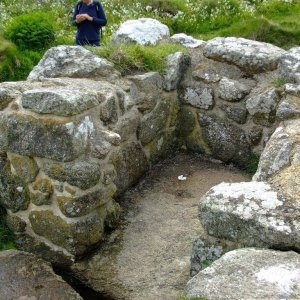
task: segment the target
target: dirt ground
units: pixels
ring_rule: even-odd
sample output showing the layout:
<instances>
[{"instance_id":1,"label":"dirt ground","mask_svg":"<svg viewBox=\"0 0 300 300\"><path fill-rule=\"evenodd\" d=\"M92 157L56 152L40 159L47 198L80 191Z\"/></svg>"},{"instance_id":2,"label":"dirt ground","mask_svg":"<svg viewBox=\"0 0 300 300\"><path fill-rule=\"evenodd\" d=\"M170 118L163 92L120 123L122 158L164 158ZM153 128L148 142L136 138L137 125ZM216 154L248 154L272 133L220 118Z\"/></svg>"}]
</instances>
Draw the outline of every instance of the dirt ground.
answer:
<instances>
[{"instance_id":1,"label":"dirt ground","mask_svg":"<svg viewBox=\"0 0 300 300\"><path fill-rule=\"evenodd\" d=\"M74 268L75 274L87 283L90 287L115 299L146 300L158 299L169 300L177 299L182 295L186 284L190 277L190 259L193 239L205 236L197 217L198 211L198 204L202 196L213 186L221 182L238 182L251 180L248 176L235 168L207 160L200 156L181 153L170 159L167 159L153 167L137 186L129 190L118 200L123 209L122 219L117 230L113 231L101 248L89 258L76 264ZM177 179L182 174L185 180Z\"/></svg>"}]
</instances>

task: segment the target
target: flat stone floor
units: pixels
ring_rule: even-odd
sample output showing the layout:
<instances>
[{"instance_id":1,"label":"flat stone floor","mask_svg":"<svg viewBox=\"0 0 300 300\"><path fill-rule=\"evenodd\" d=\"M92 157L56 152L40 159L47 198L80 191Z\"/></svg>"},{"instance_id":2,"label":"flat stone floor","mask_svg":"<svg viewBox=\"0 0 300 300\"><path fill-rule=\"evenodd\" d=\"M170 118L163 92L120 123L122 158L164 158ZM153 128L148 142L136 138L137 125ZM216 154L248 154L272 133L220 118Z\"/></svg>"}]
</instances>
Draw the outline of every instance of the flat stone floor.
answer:
<instances>
[{"instance_id":1,"label":"flat stone floor","mask_svg":"<svg viewBox=\"0 0 300 300\"><path fill-rule=\"evenodd\" d=\"M99 250L90 257L74 265L74 274L94 289L115 299L146 300L158 299L169 300L177 299L182 295L186 284L190 277L190 258L193 239L206 236L197 217L198 211L198 204L202 196L213 186L221 182L231 182L250 181L250 176L231 166L226 166L219 162L210 161L194 154L181 153L156 165L143 177L138 185L127 192L118 200L123 209L122 219L117 229L110 234ZM187 180L178 180L179 175L185 176ZM219 243L215 239L213 243Z\"/></svg>"}]
</instances>

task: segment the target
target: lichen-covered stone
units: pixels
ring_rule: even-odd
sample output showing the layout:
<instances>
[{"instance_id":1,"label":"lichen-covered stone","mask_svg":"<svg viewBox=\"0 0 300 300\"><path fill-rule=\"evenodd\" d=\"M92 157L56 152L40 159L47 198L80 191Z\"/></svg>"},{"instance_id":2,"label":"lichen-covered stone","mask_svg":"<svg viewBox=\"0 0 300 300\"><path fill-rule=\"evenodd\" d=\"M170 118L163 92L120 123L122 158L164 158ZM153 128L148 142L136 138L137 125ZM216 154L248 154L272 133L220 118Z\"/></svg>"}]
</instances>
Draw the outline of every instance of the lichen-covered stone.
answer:
<instances>
[{"instance_id":1,"label":"lichen-covered stone","mask_svg":"<svg viewBox=\"0 0 300 300\"><path fill-rule=\"evenodd\" d=\"M9 213L5 215L5 219L6 223L10 230L11 230L16 233L23 232L27 229L26 228L27 225L25 221L19 217L13 214Z\"/></svg>"},{"instance_id":2,"label":"lichen-covered stone","mask_svg":"<svg viewBox=\"0 0 300 300\"><path fill-rule=\"evenodd\" d=\"M106 126L107 125L113 123L113 124L117 122L118 120L118 109L116 96L114 94L110 94L106 96L106 100L102 105L101 103L100 112L100 118Z\"/></svg>"},{"instance_id":3,"label":"lichen-covered stone","mask_svg":"<svg viewBox=\"0 0 300 300\"><path fill-rule=\"evenodd\" d=\"M230 102L237 102L244 98L246 95L250 93L251 89L251 87L249 87L243 84L236 80L233 80L225 77L220 80L219 85L219 96L223 99Z\"/></svg>"},{"instance_id":4,"label":"lichen-covered stone","mask_svg":"<svg viewBox=\"0 0 300 300\"><path fill-rule=\"evenodd\" d=\"M91 247L100 241L103 233L103 221L96 213L69 223L61 217L56 215L50 210L43 210L39 211L30 211L29 218L33 230L37 234L49 240L58 246L62 247L74 255L82 255Z\"/></svg>"},{"instance_id":5,"label":"lichen-covered stone","mask_svg":"<svg viewBox=\"0 0 300 300\"><path fill-rule=\"evenodd\" d=\"M50 264L37 256L29 253L14 250L0 252L0 265L1 263L0 276L1 284L0 291L2 299L43 299L48 300L52 299L71 300L82 300L79 294L72 289L62 278L54 273Z\"/></svg>"},{"instance_id":6,"label":"lichen-covered stone","mask_svg":"<svg viewBox=\"0 0 300 300\"><path fill-rule=\"evenodd\" d=\"M187 48L196 48L201 46L205 44L207 42L200 40L196 39L191 36L187 35L183 33L179 33L171 36L170 39L173 42L178 43Z\"/></svg>"},{"instance_id":7,"label":"lichen-covered stone","mask_svg":"<svg viewBox=\"0 0 300 300\"><path fill-rule=\"evenodd\" d=\"M63 88L55 87L52 88L44 88L36 89L25 91L22 95L22 106L25 108L40 114L53 114L59 116L70 116L74 115L79 114L99 104L96 92L85 90L79 89L75 91L73 87L71 88L65 87Z\"/></svg>"},{"instance_id":8,"label":"lichen-covered stone","mask_svg":"<svg viewBox=\"0 0 300 300\"><path fill-rule=\"evenodd\" d=\"M223 105L221 105L221 109L225 112L226 117L234 121L239 124L245 124L247 120L247 117L248 113L246 107L242 106Z\"/></svg>"},{"instance_id":9,"label":"lichen-covered stone","mask_svg":"<svg viewBox=\"0 0 300 300\"><path fill-rule=\"evenodd\" d=\"M118 123L114 129L114 131L120 135L122 142L126 141L132 137L136 137L137 130L140 123L140 117L138 112L136 109L132 109L130 112L119 119Z\"/></svg>"},{"instance_id":10,"label":"lichen-covered stone","mask_svg":"<svg viewBox=\"0 0 300 300\"><path fill-rule=\"evenodd\" d=\"M96 185L99 181L101 175L101 171L100 167L96 162L92 161L79 160L79 161L64 163L54 163L46 164L44 170L47 175L52 178L59 181L63 182L67 182L71 185L76 186L84 190Z\"/></svg>"},{"instance_id":11,"label":"lichen-covered stone","mask_svg":"<svg viewBox=\"0 0 300 300\"><path fill-rule=\"evenodd\" d=\"M290 94L295 96L300 97L300 83L298 84L286 84L284 85L284 89L287 94Z\"/></svg>"},{"instance_id":12,"label":"lichen-covered stone","mask_svg":"<svg viewBox=\"0 0 300 300\"><path fill-rule=\"evenodd\" d=\"M110 201L112 197L116 191L116 187L112 184L108 186L100 186L93 190L85 193L79 196L73 195L65 196L67 195L57 195L57 202L59 207L63 214L69 217L80 217L88 214L93 211L98 207Z\"/></svg>"},{"instance_id":13,"label":"lichen-covered stone","mask_svg":"<svg viewBox=\"0 0 300 300\"><path fill-rule=\"evenodd\" d=\"M130 44L151 45L155 45L161 40L170 36L169 29L168 27L157 20L149 18L141 18L136 20L129 20L121 24L120 28L113 34L112 38L112 42L116 44Z\"/></svg>"},{"instance_id":14,"label":"lichen-covered stone","mask_svg":"<svg viewBox=\"0 0 300 300\"><path fill-rule=\"evenodd\" d=\"M208 87L200 88L191 88L189 87L185 89L182 99L186 104L189 104L197 108L204 109L206 110L211 109L214 105L214 94L212 89Z\"/></svg>"},{"instance_id":15,"label":"lichen-covered stone","mask_svg":"<svg viewBox=\"0 0 300 300\"><path fill-rule=\"evenodd\" d=\"M138 138L141 142L143 146L151 142L154 138L158 136L162 129L166 126L166 122L167 122L170 110L171 105L170 101L166 100L167 99L162 99L158 104L154 110L150 113L144 116L141 121L138 130Z\"/></svg>"},{"instance_id":16,"label":"lichen-covered stone","mask_svg":"<svg viewBox=\"0 0 300 300\"><path fill-rule=\"evenodd\" d=\"M139 143L131 142L126 144L113 152L110 158L111 161L114 166L117 173L116 179L114 181L117 187L117 193L119 194L125 191L127 188L136 183L148 168L148 162L145 154L142 148Z\"/></svg>"},{"instance_id":17,"label":"lichen-covered stone","mask_svg":"<svg viewBox=\"0 0 300 300\"><path fill-rule=\"evenodd\" d=\"M138 109L143 113L147 113L153 110L161 96L162 92L163 80L161 76L158 72L149 72L141 75L129 76L128 79L132 81L136 86L138 93L136 104Z\"/></svg>"},{"instance_id":18,"label":"lichen-covered stone","mask_svg":"<svg viewBox=\"0 0 300 300\"><path fill-rule=\"evenodd\" d=\"M254 126L248 131L248 137L252 145L256 145L260 142L262 137L263 131L262 127Z\"/></svg>"},{"instance_id":19,"label":"lichen-covered stone","mask_svg":"<svg viewBox=\"0 0 300 300\"><path fill-rule=\"evenodd\" d=\"M286 120L300 117L300 95L297 97L288 94L285 97L280 103L277 110L276 115L276 117L280 120Z\"/></svg>"},{"instance_id":20,"label":"lichen-covered stone","mask_svg":"<svg viewBox=\"0 0 300 300\"><path fill-rule=\"evenodd\" d=\"M121 212L121 208L119 204L117 202L113 201L111 201L111 204L110 202L108 206L107 204L106 211L105 226L111 229L115 228L117 223L119 220Z\"/></svg>"},{"instance_id":21,"label":"lichen-covered stone","mask_svg":"<svg viewBox=\"0 0 300 300\"><path fill-rule=\"evenodd\" d=\"M278 194L276 190L266 183L252 181L254 182L230 183L222 183L210 189L202 198L199 205L199 218L206 231L211 235L220 238L224 238L238 243L244 246L266 247L280 249L300 249L300 234L298 229L300 225L298 213L299 207L297 203L289 201Z\"/></svg>"},{"instance_id":22,"label":"lichen-covered stone","mask_svg":"<svg viewBox=\"0 0 300 300\"><path fill-rule=\"evenodd\" d=\"M1 158L0 161L0 204L9 209L13 212L16 212L20 210L26 210L28 207L30 201L28 188L26 183L18 177L13 175L11 171L10 165L6 158Z\"/></svg>"},{"instance_id":23,"label":"lichen-covered stone","mask_svg":"<svg viewBox=\"0 0 300 300\"><path fill-rule=\"evenodd\" d=\"M6 88L0 86L0 110L2 110L8 106L8 104L14 100L15 100L16 96L10 89Z\"/></svg>"},{"instance_id":24,"label":"lichen-covered stone","mask_svg":"<svg viewBox=\"0 0 300 300\"><path fill-rule=\"evenodd\" d=\"M280 74L281 78L287 82L300 84L300 47L295 47L290 49L281 56L280 59L278 66L279 76Z\"/></svg>"},{"instance_id":25,"label":"lichen-covered stone","mask_svg":"<svg viewBox=\"0 0 300 300\"><path fill-rule=\"evenodd\" d=\"M253 120L256 124L265 126L269 126L270 123L274 123L276 118L276 112L277 106L280 100L279 94L275 88L271 88L258 95L253 96L246 100L246 107L249 113L253 118Z\"/></svg>"},{"instance_id":26,"label":"lichen-covered stone","mask_svg":"<svg viewBox=\"0 0 300 300\"><path fill-rule=\"evenodd\" d=\"M229 252L216 261L210 266L202 271L188 282L186 289L186 294L189 299L193 299L197 297L200 299L230 299L234 300L243 299L296 299L300 297L300 286L299 282L300 274L300 255L294 252L284 252L262 249L245 248L247 249L240 249Z\"/></svg>"},{"instance_id":27,"label":"lichen-covered stone","mask_svg":"<svg viewBox=\"0 0 300 300\"><path fill-rule=\"evenodd\" d=\"M10 157L10 162L13 169L13 173L22 180L26 183L29 183L34 181L38 173L39 169L34 159L30 158L31 157L22 156L11 154Z\"/></svg>"},{"instance_id":28,"label":"lichen-covered stone","mask_svg":"<svg viewBox=\"0 0 300 300\"><path fill-rule=\"evenodd\" d=\"M31 72L28 77L29 81L41 80L44 78L71 77L72 78L97 78L105 77L106 79L113 78L117 78L120 74L113 68L113 64L104 59L99 57L83 47L77 46L60 46L51 48L47 51L39 63Z\"/></svg>"},{"instance_id":29,"label":"lichen-covered stone","mask_svg":"<svg viewBox=\"0 0 300 300\"><path fill-rule=\"evenodd\" d=\"M214 261L220 258L223 253L223 249L221 246L207 245L199 238L193 242L193 243L191 259L190 258L191 263L191 267L190 276L194 276Z\"/></svg>"},{"instance_id":30,"label":"lichen-covered stone","mask_svg":"<svg viewBox=\"0 0 300 300\"><path fill-rule=\"evenodd\" d=\"M1 120L7 122L7 132L6 132L8 143L7 147L11 152L26 156L36 156L48 158L61 161L69 161L75 159L85 150L89 136L94 129L91 119L87 116L79 121L73 122L72 121L68 122L58 121L51 118L37 118L32 116L24 115L20 113L14 113Z\"/></svg>"},{"instance_id":31,"label":"lichen-covered stone","mask_svg":"<svg viewBox=\"0 0 300 300\"><path fill-rule=\"evenodd\" d=\"M204 113L199 113L199 121L202 132L202 135L205 142L208 145L212 155L216 158L221 160L227 162L231 161L241 166L245 166L248 162L251 154L250 145L247 140L245 132L237 126L224 119L221 119L213 115L208 116L203 114Z\"/></svg>"},{"instance_id":32,"label":"lichen-covered stone","mask_svg":"<svg viewBox=\"0 0 300 300\"><path fill-rule=\"evenodd\" d=\"M164 86L167 91L169 91L177 89L183 76L187 69L190 63L190 57L186 55L181 52L177 52L173 54L170 54L167 58L166 69L165 67L164 82L165 80Z\"/></svg>"},{"instance_id":33,"label":"lichen-covered stone","mask_svg":"<svg viewBox=\"0 0 300 300\"><path fill-rule=\"evenodd\" d=\"M192 75L195 80L199 80L209 84L219 82L221 78L219 74L214 70L210 68L208 69L202 69L193 71Z\"/></svg>"},{"instance_id":34,"label":"lichen-covered stone","mask_svg":"<svg viewBox=\"0 0 300 300\"><path fill-rule=\"evenodd\" d=\"M207 42L204 47L203 52L206 57L220 61L224 61L230 64L234 64L243 69L248 71L257 72L272 70L276 69L280 56L286 52L280 48L270 44L246 39L242 38L228 37L225 38L221 37L217 37Z\"/></svg>"},{"instance_id":35,"label":"lichen-covered stone","mask_svg":"<svg viewBox=\"0 0 300 300\"><path fill-rule=\"evenodd\" d=\"M276 173L280 171L286 167L290 165L290 157L294 142L292 137L291 139L283 127L278 127L268 142L262 154L261 155L260 160L257 171L253 178L255 180L261 181L266 180ZM293 132L299 126L298 122L291 125Z\"/></svg>"},{"instance_id":36,"label":"lichen-covered stone","mask_svg":"<svg viewBox=\"0 0 300 300\"><path fill-rule=\"evenodd\" d=\"M52 201L51 202L51 198L53 191L53 187L49 179L45 178L42 178L33 183L30 192L30 198L32 203L39 206L40 205L50 205Z\"/></svg>"},{"instance_id":37,"label":"lichen-covered stone","mask_svg":"<svg viewBox=\"0 0 300 300\"><path fill-rule=\"evenodd\" d=\"M106 184L106 185L111 183L115 180L116 176L116 171L113 165L111 164L106 164L106 165L102 172L101 179L102 183Z\"/></svg>"}]
</instances>

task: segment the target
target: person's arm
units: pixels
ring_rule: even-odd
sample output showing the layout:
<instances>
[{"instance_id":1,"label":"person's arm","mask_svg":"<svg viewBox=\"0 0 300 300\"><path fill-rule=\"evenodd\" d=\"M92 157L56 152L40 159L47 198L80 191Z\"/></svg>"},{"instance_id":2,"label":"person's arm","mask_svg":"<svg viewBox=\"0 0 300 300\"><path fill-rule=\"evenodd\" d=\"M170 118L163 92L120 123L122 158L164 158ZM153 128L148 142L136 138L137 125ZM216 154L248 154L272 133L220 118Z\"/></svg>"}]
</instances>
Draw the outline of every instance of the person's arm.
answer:
<instances>
[{"instance_id":1,"label":"person's arm","mask_svg":"<svg viewBox=\"0 0 300 300\"><path fill-rule=\"evenodd\" d=\"M103 9L101 3L97 3L96 5L98 6L97 16L96 18L92 18L90 21L97 25L101 26L105 26L107 23L107 19Z\"/></svg>"},{"instance_id":2,"label":"person's arm","mask_svg":"<svg viewBox=\"0 0 300 300\"><path fill-rule=\"evenodd\" d=\"M76 17L78 14L78 4L75 5L77 6L75 6L73 15L71 23L73 24L71 25L77 26L78 24L76 21Z\"/></svg>"}]
</instances>

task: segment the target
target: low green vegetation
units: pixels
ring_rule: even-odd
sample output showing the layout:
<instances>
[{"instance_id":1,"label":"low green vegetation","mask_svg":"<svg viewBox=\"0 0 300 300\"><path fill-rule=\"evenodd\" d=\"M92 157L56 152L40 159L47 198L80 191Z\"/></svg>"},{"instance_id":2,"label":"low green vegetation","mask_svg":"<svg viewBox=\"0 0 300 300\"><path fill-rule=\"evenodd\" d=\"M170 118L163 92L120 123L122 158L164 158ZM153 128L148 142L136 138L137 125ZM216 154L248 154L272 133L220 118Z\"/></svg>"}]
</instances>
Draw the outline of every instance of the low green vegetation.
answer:
<instances>
[{"instance_id":1,"label":"low green vegetation","mask_svg":"<svg viewBox=\"0 0 300 300\"><path fill-rule=\"evenodd\" d=\"M253 176L256 172L258 167L260 156L254 153L252 153L251 157L245 169L246 173L250 175L251 176Z\"/></svg>"},{"instance_id":2,"label":"low green vegetation","mask_svg":"<svg viewBox=\"0 0 300 300\"><path fill-rule=\"evenodd\" d=\"M5 223L5 211L0 205L0 251L5 250L12 249L16 248L14 247L13 238L14 240L13 234L8 228Z\"/></svg>"},{"instance_id":3,"label":"low green vegetation","mask_svg":"<svg viewBox=\"0 0 300 300\"><path fill-rule=\"evenodd\" d=\"M89 49L96 54L103 58L105 58L114 63L116 68L124 75L129 74L136 72L156 71L161 72L165 69L166 58L169 54L177 52L177 51L186 52L185 48L179 45L171 44L162 44L160 45L144 47L139 45L103 46L105 47L96 48L90 47Z\"/></svg>"}]
</instances>

